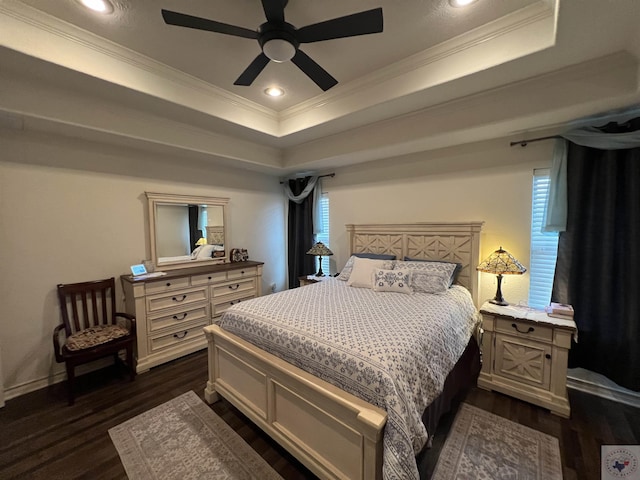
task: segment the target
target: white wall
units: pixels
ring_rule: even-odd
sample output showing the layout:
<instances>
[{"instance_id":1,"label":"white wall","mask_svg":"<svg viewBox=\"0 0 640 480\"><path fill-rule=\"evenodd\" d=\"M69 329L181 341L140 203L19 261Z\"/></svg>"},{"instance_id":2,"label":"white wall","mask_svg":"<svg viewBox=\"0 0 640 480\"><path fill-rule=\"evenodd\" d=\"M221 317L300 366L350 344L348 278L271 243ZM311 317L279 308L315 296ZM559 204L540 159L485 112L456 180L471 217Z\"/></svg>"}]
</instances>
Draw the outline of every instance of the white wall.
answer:
<instances>
[{"instance_id":1,"label":"white wall","mask_svg":"<svg viewBox=\"0 0 640 480\"><path fill-rule=\"evenodd\" d=\"M55 363L53 356L52 331L60 321L55 285L128 274L130 265L149 257L149 247L145 191L225 197L230 197L229 210L231 247L247 248L251 259L264 261L263 291L268 292L273 281L279 290L285 288L285 274L284 198L277 178L250 172L218 167L211 162L145 153L126 148L86 142L70 138L0 130L0 266L0 303L2 311L0 334L4 387L9 398L62 379L63 365Z\"/></svg>"},{"instance_id":2,"label":"white wall","mask_svg":"<svg viewBox=\"0 0 640 480\"><path fill-rule=\"evenodd\" d=\"M509 138L499 140L466 145L378 162L361 167L338 168L334 179L325 179L323 189L329 193L331 216L332 273L340 270L350 255L345 225L351 223L401 223L439 221L484 221L481 237L481 254L482 260L501 245L525 265L529 265L532 180L533 169L549 167L553 142L532 143L527 147L509 147ZM526 302L528 297L529 273L522 276L505 276L502 289L505 299L511 303ZM496 290L496 277L488 274L480 274L480 300L493 298Z\"/></svg>"}]
</instances>

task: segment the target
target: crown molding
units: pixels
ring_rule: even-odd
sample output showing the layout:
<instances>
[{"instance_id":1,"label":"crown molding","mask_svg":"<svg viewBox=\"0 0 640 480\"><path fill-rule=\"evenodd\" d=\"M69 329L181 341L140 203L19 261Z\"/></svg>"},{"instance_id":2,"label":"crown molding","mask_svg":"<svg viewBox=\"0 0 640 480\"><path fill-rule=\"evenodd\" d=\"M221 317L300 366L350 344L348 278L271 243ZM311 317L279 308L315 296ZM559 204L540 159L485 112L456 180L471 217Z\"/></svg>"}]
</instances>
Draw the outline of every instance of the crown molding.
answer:
<instances>
[{"instance_id":1,"label":"crown molding","mask_svg":"<svg viewBox=\"0 0 640 480\"><path fill-rule=\"evenodd\" d=\"M478 50L485 50L490 43L494 51L493 55L484 55L487 59L482 70L551 46L555 43L556 17L556 2L551 6L545 1L539 1L449 40L380 69L367 76L345 84L340 84L329 91L280 112L279 117L281 128L279 134L283 136L293 133L307 122L300 119L313 111L313 122L322 123L356 110L363 110L380 103L387 102L472 73L461 64L458 73L449 69L439 72L433 66L438 63L443 64L457 57L472 55ZM407 80L409 76L423 72L428 68L432 68L417 81ZM518 42L513 35L527 30L527 40ZM499 58L495 55L495 51L504 51L503 57ZM348 111L343 108L344 104L350 104ZM319 121L322 116L328 117Z\"/></svg>"},{"instance_id":2,"label":"crown molding","mask_svg":"<svg viewBox=\"0 0 640 480\"><path fill-rule=\"evenodd\" d=\"M17 51L89 75L205 113L239 125L273 135L278 131L278 116L275 111L173 68L24 4L17 0L3 0L0 4L0 44Z\"/></svg>"}]
</instances>

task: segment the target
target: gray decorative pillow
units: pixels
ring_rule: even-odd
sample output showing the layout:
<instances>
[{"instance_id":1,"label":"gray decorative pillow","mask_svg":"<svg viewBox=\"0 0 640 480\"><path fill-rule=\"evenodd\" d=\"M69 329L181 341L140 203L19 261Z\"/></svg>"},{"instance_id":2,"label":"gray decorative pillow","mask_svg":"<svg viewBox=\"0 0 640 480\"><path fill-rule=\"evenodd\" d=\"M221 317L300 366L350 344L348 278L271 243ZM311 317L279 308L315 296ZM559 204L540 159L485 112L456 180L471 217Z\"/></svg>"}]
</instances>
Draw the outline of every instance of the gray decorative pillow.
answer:
<instances>
[{"instance_id":1,"label":"gray decorative pillow","mask_svg":"<svg viewBox=\"0 0 640 480\"><path fill-rule=\"evenodd\" d=\"M414 292L419 293L424 293L439 294L445 292L450 287L449 282L449 278L446 274L440 273L435 273L413 270L411 278L411 285Z\"/></svg>"},{"instance_id":2,"label":"gray decorative pillow","mask_svg":"<svg viewBox=\"0 0 640 480\"><path fill-rule=\"evenodd\" d=\"M462 263L457 263L452 261L442 260L432 260L416 258L412 258L405 256L403 260L405 261L418 262L429 262L448 263L452 263L456 265L451 281L451 285L457 282L458 277L463 267Z\"/></svg>"},{"instance_id":3,"label":"gray decorative pillow","mask_svg":"<svg viewBox=\"0 0 640 480\"><path fill-rule=\"evenodd\" d=\"M354 259L357 258L364 258L359 256L361 254L357 254L351 256L346 263L344 267L340 273L336 278L343 281L348 281L353 269ZM381 268L390 270L394 268L395 260L389 260L385 259L384 263L381 266Z\"/></svg>"},{"instance_id":4,"label":"gray decorative pillow","mask_svg":"<svg viewBox=\"0 0 640 480\"><path fill-rule=\"evenodd\" d=\"M373 290L377 292L395 292L399 293L412 294L413 290L411 286L411 282L412 272L409 270L395 270L375 269L373 276Z\"/></svg>"},{"instance_id":5,"label":"gray decorative pillow","mask_svg":"<svg viewBox=\"0 0 640 480\"><path fill-rule=\"evenodd\" d=\"M434 261L397 261L394 269L409 269L426 273L442 275L446 278L447 284L447 289L451 286L453 275L456 268L456 263L450 263Z\"/></svg>"}]
</instances>

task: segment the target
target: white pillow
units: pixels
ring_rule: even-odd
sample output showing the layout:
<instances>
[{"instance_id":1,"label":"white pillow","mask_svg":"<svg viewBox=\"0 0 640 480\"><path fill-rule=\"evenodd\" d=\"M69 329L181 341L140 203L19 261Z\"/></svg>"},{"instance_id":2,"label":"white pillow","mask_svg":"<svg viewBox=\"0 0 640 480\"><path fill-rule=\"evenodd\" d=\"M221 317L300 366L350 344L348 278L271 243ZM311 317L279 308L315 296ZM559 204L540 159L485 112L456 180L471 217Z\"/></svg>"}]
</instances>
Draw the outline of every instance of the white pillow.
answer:
<instances>
[{"instance_id":1,"label":"white pillow","mask_svg":"<svg viewBox=\"0 0 640 480\"><path fill-rule=\"evenodd\" d=\"M210 259L212 258L212 255L215 248L215 245L210 245L209 244L201 246L196 258L197 260Z\"/></svg>"},{"instance_id":2,"label":"white pillow","mask_svg":"<svg viewBox=\"0 0 640 480\"><path fill-rule=\"evenodd\" d=\"M357 258L361 258L355 255L351 255L340 273L336 278L343 281L348 281L352 271L353 267L354 259ZM395 260L379 259L374 259L376 260L385 262L381 268L388 269L394 269Z\"/></svg>"},{"instance_id":3,"label":"white pillow","mask_svg":"<svg viewBox=\"0 0 640 480\"><path fill-rule=\"evenodd\" d=\"M355 257L353 257L353 267L347 283L350 286L361 288L372 288L373 280L373 273L376 268L380 268L384 269L385 260L370 259Z\"/></svg>"},{"instance_id":4,"label":"white pillow","mask_svg":"<svg viewBox=\"0 0 640 480\"><path fill-rule=\"evenodd\" d=\"M413 293L411 282L412 270L395 270L375 269L373 276L373 290L377 292L393 292L409 294Z\"/></svg>"}]
</instances>

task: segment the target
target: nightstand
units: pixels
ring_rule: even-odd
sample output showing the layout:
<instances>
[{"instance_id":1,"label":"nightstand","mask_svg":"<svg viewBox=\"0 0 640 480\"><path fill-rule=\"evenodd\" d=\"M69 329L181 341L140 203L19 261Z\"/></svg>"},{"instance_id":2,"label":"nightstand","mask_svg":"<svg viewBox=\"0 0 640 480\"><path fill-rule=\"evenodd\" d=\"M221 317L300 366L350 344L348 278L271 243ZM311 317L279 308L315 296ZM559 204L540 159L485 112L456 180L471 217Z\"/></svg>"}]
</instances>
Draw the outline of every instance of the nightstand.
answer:
<instances>
[{"instance_id":1,"label":"nightstand","mask_svg":"<svg viewBox=\"0 0 640 480\"><path fill-rule=\"evenodd\" d=\"M483 364L478 380L479 387L500 392L549 409L552 413L569 418L570 412L566 383L568 354L571 347L571 339L577 330L575 321L550 317L543 311L517 306L499 306L486 302L480 309L483 330L482 345Z\"/></svg>"},{"instance_id":2,"label":"nightstand","mask_svg":"<svg viewBox=\"0 0 640 480\"><path fill-rule=\"evenodd\" d=\"M299 282L301 287L322 281L332 277L328 276L318 277L314 275L306 275L304 276L300 276L299 278Z\"/></svg>"}]
</instances>

